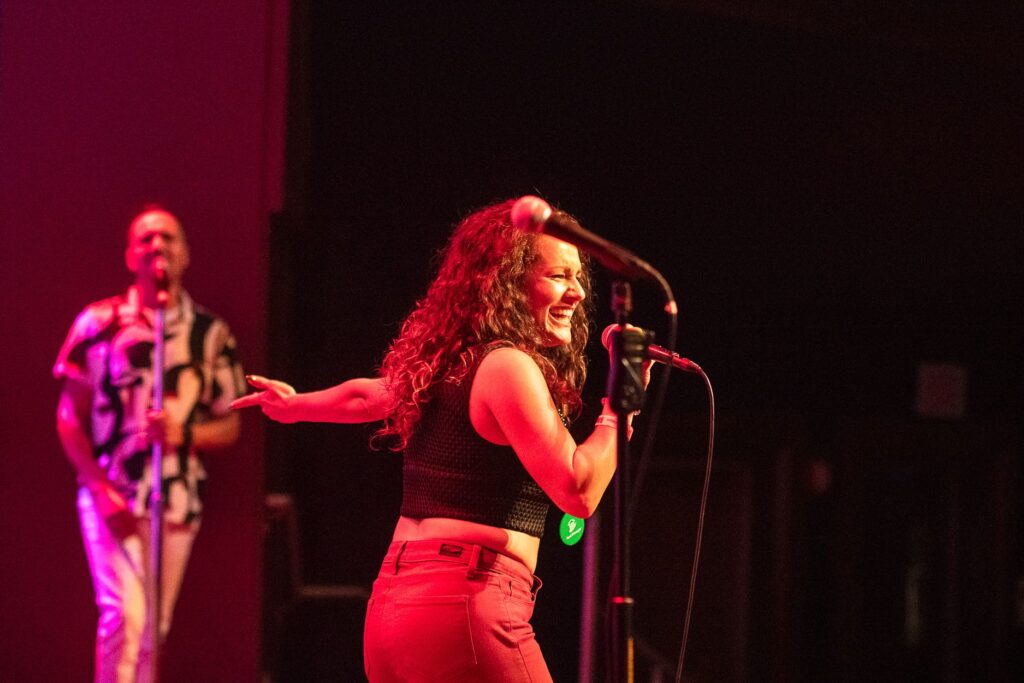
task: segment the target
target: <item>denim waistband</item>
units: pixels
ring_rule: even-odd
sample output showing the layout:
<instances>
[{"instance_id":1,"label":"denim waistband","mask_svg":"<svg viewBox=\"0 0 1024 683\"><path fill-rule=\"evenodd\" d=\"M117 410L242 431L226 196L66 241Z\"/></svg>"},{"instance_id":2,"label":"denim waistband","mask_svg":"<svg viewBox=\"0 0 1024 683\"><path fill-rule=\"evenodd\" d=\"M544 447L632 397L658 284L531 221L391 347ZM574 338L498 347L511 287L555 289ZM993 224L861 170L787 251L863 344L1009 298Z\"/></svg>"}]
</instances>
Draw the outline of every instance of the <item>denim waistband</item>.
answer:
<instances>
[{"instance_id":1,"label":"denim waistband","mask_svg":"<svg viewBox=\"0 0 1024 683\"><path fill-rule=\"evenodd\" d=\"M410 541L395 541L391 543L383 561L383 566L394 573L404 564L427 562L447 562L465 565L470 573L493 571L518 578L538 589L541 582L521 561L481 545L460 541L441 539Z\"/></svg>"}]
</instances>

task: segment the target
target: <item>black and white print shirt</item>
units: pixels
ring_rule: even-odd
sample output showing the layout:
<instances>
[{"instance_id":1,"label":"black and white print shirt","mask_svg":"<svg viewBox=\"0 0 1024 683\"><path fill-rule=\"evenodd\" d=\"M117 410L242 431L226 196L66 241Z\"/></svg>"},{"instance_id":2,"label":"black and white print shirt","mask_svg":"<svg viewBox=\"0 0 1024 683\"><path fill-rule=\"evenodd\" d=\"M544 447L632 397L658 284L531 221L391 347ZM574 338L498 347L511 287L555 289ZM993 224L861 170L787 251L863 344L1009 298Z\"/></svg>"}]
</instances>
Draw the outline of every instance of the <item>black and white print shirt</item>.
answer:
<instances>
[{"instance_id":1,"label":"black and white print shirt","mask_svg":"<svg viewBox=\"0 0 1024 683\"><path fill-rule=\"evenodd\" d=\"M139 291L133 286L123 295L90 304L77 317L61 349L53 369L54 377L84 384L92 391L91 436L94 454L110 481L126 496L136 515L144 515L150 488L150 447L144 434L145 416L152 403L153 312L142 307ZM173 418L187 424L195 424L230 413L229 403L244 392L244 375L236 356L235 341L225 321L200 307L183 290L178 307L165 312L164 410ZM175 451L164 453L162 465L163 497L169 522L188 523L201 515L201 490L206 474L197 452L188 443Z\"/></svg>"}]
</instances>

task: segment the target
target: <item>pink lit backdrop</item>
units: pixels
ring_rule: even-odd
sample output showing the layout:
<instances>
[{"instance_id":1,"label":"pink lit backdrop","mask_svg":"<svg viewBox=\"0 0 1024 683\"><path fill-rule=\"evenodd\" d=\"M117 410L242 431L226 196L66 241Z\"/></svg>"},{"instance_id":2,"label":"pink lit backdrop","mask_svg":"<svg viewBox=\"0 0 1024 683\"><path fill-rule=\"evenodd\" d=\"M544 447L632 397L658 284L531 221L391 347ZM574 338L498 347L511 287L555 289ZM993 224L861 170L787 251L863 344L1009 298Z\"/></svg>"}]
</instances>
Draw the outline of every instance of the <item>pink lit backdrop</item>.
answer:
<instances>
[{"instance_id":1,"label":"pink lit backdrop","mask_svg":"<svg viewBox=\"0 0 1024 683\"><path fill-rule=\"evenodd\" d=\"M74 511L74 479L53 431L53 410L58 388L48 371L70 322L85 303L120 292L128 282L122 259L125 225L140 204L157 200L179 215L187 231L194 253L186 285L196 299L225 317L232 325L249 369L263 365L268 216L280 202L283 87L287 2L237 0L215 3L106 2L102 3L6 2L0 12L0 283L3 329L0 340L5 367L0 395L0 495L5 507L0 519L0 586L0 678L6 681L82 681L90 678L95 610ZM206 521L184 587L167 652L166 681L254 680L258 678L262 440L260 421L246 418L243 440L231 453L208 461L211 478Z\"/></svg>"}]
</instances>

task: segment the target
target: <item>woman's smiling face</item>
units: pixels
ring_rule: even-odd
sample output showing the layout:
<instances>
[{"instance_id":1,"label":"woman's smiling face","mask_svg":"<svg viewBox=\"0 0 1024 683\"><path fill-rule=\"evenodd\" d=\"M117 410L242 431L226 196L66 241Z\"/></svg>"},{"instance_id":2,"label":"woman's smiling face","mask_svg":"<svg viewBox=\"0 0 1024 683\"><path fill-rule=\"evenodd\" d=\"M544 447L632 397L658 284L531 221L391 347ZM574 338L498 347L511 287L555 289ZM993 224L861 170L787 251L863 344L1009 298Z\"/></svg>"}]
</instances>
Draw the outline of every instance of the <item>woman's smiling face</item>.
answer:
<instances>
[{"instance_id":1,"label":"woman's smiling face","mask_svg":"<svg viewBox=\"0 0 1024 683\"><path fill-rule=\"evenodd\" d=\"M547 346L569 345L572 340L571 321L576 308L584 299L586 295L581 281L582 267L577 247L547 235L539 235L535 244L537 258L527 278L527 299L530 312L542 333Z\"/></svg>"}]
</instances>

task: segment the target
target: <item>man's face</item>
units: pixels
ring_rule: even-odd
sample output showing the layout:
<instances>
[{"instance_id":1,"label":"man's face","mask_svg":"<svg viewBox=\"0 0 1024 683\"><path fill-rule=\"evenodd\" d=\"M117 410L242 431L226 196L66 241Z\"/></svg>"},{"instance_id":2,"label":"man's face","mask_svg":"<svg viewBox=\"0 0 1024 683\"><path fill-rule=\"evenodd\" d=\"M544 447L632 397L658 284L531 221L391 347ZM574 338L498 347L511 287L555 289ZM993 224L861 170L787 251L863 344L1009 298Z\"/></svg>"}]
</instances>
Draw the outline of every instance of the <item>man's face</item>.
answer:
<instances>
[{"instance_id":1,"label":"man's face","mask_svg":"<svg viewBox=\"0 0 1024 683\"><path fill-rule=\"evenodd\" d=\"M174 216L162 210L154 210L138 215L129 228L129 241L125 254L126 266L137 278L157 278L161 265L170 283L180 283L183 274L189 264L189 252L187 243L180 225Z\"/></svg>"}]
</instances>

